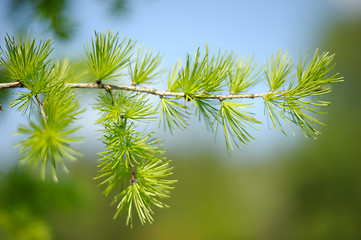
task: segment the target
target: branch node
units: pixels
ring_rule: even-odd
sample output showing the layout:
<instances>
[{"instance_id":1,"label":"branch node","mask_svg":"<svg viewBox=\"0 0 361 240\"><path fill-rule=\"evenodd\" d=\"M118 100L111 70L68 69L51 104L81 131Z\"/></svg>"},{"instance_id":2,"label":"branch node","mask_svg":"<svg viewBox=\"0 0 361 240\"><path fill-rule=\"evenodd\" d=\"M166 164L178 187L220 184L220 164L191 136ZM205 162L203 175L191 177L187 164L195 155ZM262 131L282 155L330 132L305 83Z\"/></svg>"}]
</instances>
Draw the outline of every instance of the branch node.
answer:
<instances>
[{"instance_id":1,"label":"branch node","mask_svg":"<svg viewBox=\"0 0 361 240\"><path fill-rule=\"evenodd\" d=\"M184 95L184 97L185 101L189 101L187 102L191 101L192 98L188 96L190 95Z\"/></svg>"},{"instance_id":2,"label":"branch node","mask_svg":"<svg viewBox=\"0 0 361 240\"><path fill-rule=\"evenodd\" d=\"M18 83L20 88L24 87L23 83L19 80L14 81L17 83Z\"/></svg>"},{"instance_id":3,"label":"branch node","mask_svg":"<svg viewBox=\"0 0 361 240\"><path fill-rule=\"evenodd\" d=\"M133 175L131 181L130 179L130 184L133 185L133 184L138 182L137 177L136 179L134 175L134 178Z\"/></svg>"},{"instance_id":4,"label":"branch node","mask_svg":"<svg viewBox=\"0 0 361 240\"><path fill-rule=\"evenodd\" d=\"M135 170L131 167L131 165L128 166L131 168L131 177L130 184L133 185L133 184L138 182L138 179L136 178L136 174Z\"/></svg>"},{"instance_id":5,"label":"branch node","mask_svg":"<svg viewBox=\"0 0 361 240\"><path fill-rule=\"evenodd\" d=\"M111 90L111 86L107 85L103 85L104 89L108 92L110 93Z\"/></svg>"}]
</instances>

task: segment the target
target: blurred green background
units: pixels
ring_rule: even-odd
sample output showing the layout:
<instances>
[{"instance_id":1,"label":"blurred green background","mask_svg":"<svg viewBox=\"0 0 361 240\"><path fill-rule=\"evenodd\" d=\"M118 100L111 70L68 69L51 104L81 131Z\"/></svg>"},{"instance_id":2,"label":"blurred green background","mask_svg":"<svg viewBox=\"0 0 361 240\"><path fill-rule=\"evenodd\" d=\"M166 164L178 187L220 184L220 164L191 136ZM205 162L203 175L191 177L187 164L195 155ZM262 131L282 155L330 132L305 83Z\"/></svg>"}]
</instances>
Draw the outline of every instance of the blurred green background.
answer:
<instances>
[{"instance_id":1,"label":"blurred green background","mask_svg":"<svg viewBox=\"0 0 361 240\"><path fill-rule=\"evenodd\" d=\"M41 181L38 172L17 165L16 150L8 147L20 139L6 134L17 129L17 125L9 127L7 123L24 121L7 106L11 98L11 90L0 91L0 100L4 109L0 114L1 151L0 198L0 239L198 239L291 240L361 240L361 150L360 146L361 100L359 92L361 87L361 4L356 1L326 0L318 1L276 1L255 1L254 6L246 1L184 1L182 5L159 0L147 1L104 1L103 12L96 16L91 15L83 21L77 17L89 8L94 9L100 6L98 1L80 1L85 9L81 10L66 0L58 1L45 0L35 1L2 1L2 16L1 37L7 32L15 35L30 30L34 36L49 36L55 38L55 47L78 48L88 39L87 33L99 28L109 26L126 34L132 22L141 20L140 31L145 31L147 20L152 21L154 17L160 24L151 27L159 34L130 32L131 37L139 37L141 42L159 50L162 43L166 63L174 61L168 55L180 57L179 53L167 49L178 45L182 52L193 51L193 44L198 46L204 44L202 36L215 47L224 46L230 50L237 50L239 54L254 52L255 56L263 56L280 48L288 48L297 60L297 51L304 52L305 48L319 48L336 54L334 71L344 76L345 82L333 86L333 92L326 98L332 102L322 120L327 124L318 140L304 139L299 132L296 137L286 137L273 130L267 130L267 123L256 135L257 139L247 148L239 150L230 158L223 149L221 137L214 144L212 136L196 124L184 133L177 133L172 137L162 132L158 135L165 138L169 158L173 160L175 178L179 181L168 202L170 209L156 209L155 222L150 225L142 226L136 223L133 229L126 227L122 218L113 221L114 207L110 206L111 198L104 197L93 178L96 174L96 152L102 148L93 129L86 128L82 131L89 139L79 146L85 156L69 166L71 173L60 177L60 183L56 184L49 181ZM181 39L168 46L163 37L171 35L179 31ZM223 38L210 34L222 27L234 30ZM172 10L182 11L183 19L176 19L164 13ZM84 107L90 107L92 94L87 94L83 100ZM81 49L71 56L77 61L82 58ZM227 12L228 7L239 6L239 12ZM257 43L244 41L255 38L264 40ZM172 30L163 21L168 21L175 26ZM170 19L156 19L161 13ZM84 116L93 115L93 111L87 110ZM100 19L105 21L102 26L95 22ZM54 55L63 57L59 49ZM237 44L242 45L237 49L231 49ZM236 43L228 42L228 37L233 39ZM94 22L85 22L94 17ZM92 124L92 120L81 124Z\"/></svg>"}]
</instances>

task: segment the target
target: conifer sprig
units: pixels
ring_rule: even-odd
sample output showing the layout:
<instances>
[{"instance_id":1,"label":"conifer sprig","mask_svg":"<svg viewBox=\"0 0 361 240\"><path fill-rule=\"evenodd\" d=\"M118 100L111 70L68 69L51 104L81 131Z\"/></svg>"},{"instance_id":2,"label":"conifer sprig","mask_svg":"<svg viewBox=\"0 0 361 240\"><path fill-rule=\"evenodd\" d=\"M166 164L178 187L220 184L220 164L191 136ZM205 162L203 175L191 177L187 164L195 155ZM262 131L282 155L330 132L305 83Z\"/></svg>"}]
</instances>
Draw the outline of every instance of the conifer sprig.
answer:
<instances>
[{"instance_id":1,"label":"conifer sprig","mask_svg":"<svg viewBox=\"0 0 361 240\"><path fill-rule=\"evenodd\" d=\"M275 77L269 82L271 90L264 98L266 108L275 128L286 134L279 119L280 118L286 122L299 126L303 132L305 136L316 138L320 133L314 126L315 124L324 125L312 115L317 114L323 114L319 107L324 107L329 105L327 101L318 100L316 97L330 92L328 84L342 81L342 78L335 74L331 76L326 75L333 67L332 63L334 56L324 51L320 56L317 48L310 62L307 63L308 55L305 56L304 61L300 58L297 68L297 79L289 82L284 79L289 75L290 69L285 65L290 64L286 53L281 60L281 53L279 52L276 58L270 65L274 66L278 66ZM278 89L282 87L283 91L275 93L272 87Z\"/></svg>"},{"instance_id":2,"label":"conifer sprig","mask_svg":"<svg viewBox=\"0 0 361 240\"><path fill-rule=\"evenodd\" d=\"M19 39L18 43L14 37L7 35L5 38L5 45L6 49L1 48L1 50L4 55L0 60L1 64L5 66L5 67L9 73L9 77L20 82L27 87L30 88L35 84L33 91L40 85L41 81L37 81L33 78L35 73L36 74L41 71L46 72L46 68L48 68L51 61L49 58L49 56L53 50L52 46L52 42L50 39L36 43L35 38L27 36L24 41L20 35Z\"/></svg>"},{"instance_id":3,"label":"conifer sprig","mask_svg":"<svg viewBox=\"0 0 361 240\"><path fill-rule=\"evenodd\" d=\"M164 130L168 128L171 133L173 134L173 130L177 127L181 129L185 129L187 125L188 125L186 121L188 117L186 111L186 107L178 103L174 100L165 98L166 97L162 97L160 100L160 113L159 124L160 126L163 121Z\"/></svg>"},{"instance_id":4,"label":"conifer sprig","mask_svg":"<svg viewBox=\"0 0 361 240\"><path fill-rule=\"evenodd\" d=\"M161 60L160 54L159 53L154 56L153 57L153 52L148 49L145 53L145 51L144 47L142 48L138 47L136 58L134 62L134 67L130 62L129 66L130 70L129 76L130 75L132 83L135 85L152 83L157 76L159 76L162 72L162 70L157 70L160 64Z\"/></svg>"},{"instance_id":5,"label":"conifer sprig","mask_svg":"<svg viewBox=\"0 0 361 240\"><path fill-rule=\"evenodd\" d=\"M17 132L27 138L18 144L21 155L20 160L42 168L41 174L44 178L48 164L56 181L56 167L60 166L67 172L64 160L74 160L79 153L70 146L80 139L74 136L78 128L73 124L81 112L79 102L75 94L74 88L94 88L99 89L97 104L93 107L99 111L99 117L96 123L102 128L100 138L106 149L100 153L98 177L106 195L114 192L115 218L123 212L126 216L126 223L131 226L135 212L142 224L153 221L154 207L168 207L163 201L169 196L175 181L168 178L173 174L171 164L165 157L165 151L160 140L154 137L154 133L142 130L140 123L158 119L159 123L173 134L175 129L185 129L188 125L188 120L195 114L211 131L223 130L226 146L229 154L237 147L243 146L254 139L249 130L261 122L249 111L253 104L241 102L245 98L251 99L260 98L264 99L265 112L276 129L286 134L284 123L301 128L305 136L316 137L319 133L316 126L323 123L316 117L323 113L322 108L330 103L319 98L331 91L329 85L343 80L336 74L330 74L333 64L334 55L316 50L310 59L307 54L295 64L286 52L279 52L269 58L264 66L256 65L252 57L239 59L235 53L220 50L212 54L206 45L204 49L199 48L193 56L188 53L185 63L178 61L168 74L166 91L144 87L143 84L150 84L163 73L160 54L141 48L134 54L135 41L125 38L120 40L118 32L95 32L95 38L91 39L91 47L86 49L88 67L94 75L94 83L82 83L82 73L71 66L69 61L55 62L49 57L53 49L51 40L37 42L31 38L17 41L7 35L5 39L5 46L0 53L0 64L7 69L10 78L14 79L14 83L1 83L0 88L22 88L10 105L30 118L28 125L22 125ZM263 93L248 93L249 89L262 81L268 84L269 90ZM115 82L123 77L132 80L130 85L120 85ZM153 106L154 102L149 100L148 94L159 96L158 108ZM114 84L108 84L107 80L112 80Z\"/></svg>"},{"instance_id":6,"label":"conifer sprig","mask_svg":"<svg viewBox=\"0 0 361 240\"><path fill-rule=\"evenodd\" d=\"M115 33L110 31L101 33L95 32L95 39L92 39L91 49L86 49L87 56L88 61L88 65L90 69L94 74L97 80L101 82L103 80L113 80L118 78L122 75L120 71L125 68L132 54L132 51L135 43L131 40L124 39L120 41L119 39L118 32Z\"/></svg>"},{"instance_id":7,"label":"conifer sprig","mask_svg":"<svg viewBox=\"0 0 361 240\"><path fill-rule=\"evenodd\" d=\"M149 105L143 108L145 102L143 97L137 98L135 97L128 99L123 94L113 95L111 89L108 92L112 99L107 98L105 94L101 94L98 105L103 106L107 106L111 114L107 114L107 108L97 108L103 112L103 116L97 122L104 126L102 140L107 150L101 154L101 158L99 161L99 175L97 178L105 178L100 185L106 185L104 192L106 196L115 188L120 186L121 192L115 196L114 202L117 206L116 217L122 209L127 209L127 218L126 223L132 225L133 208L135 208L141 222L143 225L146 221L153 222L153 206L162 207L168 206L158 199L168 197L172 184L176 181L163 179L171 174L171 168L165 160L163 156L164 152L159 140L153 138L153 133L146 134L137 130L137 126L134 121L155 114Z\"/></svg>"},{"instance_id":8,"label":"conifer sprig","mask_svg":"<svg viewBox=\"0 0 361 240\"><path fill-rule=\"evenodd\" d=\"M81 111L73 89L65 85L66 78L60 78L50 57L52 50L52 44L51 40L41 41L38 43L33 39L28 37L24 40L20 37L18 42L8 36L5 39L6 50L0 48L4 54L0 61L8 71L9 77L13 79L27 90L19 92L19 97L13 100L10 107L18 106L17 110L24 114L28 112L30 117L35 114L35 120L29 120L29 125L23 125L19 128L17 133L27 136L26 140L21 141L18 145L21 154L20 161L28 163L37 167L41 162L41 174L44 179L47 167L49 163L54 180L57 181L56 170L56 166L59 165L67 172L64 160L74 160L81 153L71 148L69 144L80 139L71 136L78 128L72 126L73 122Z\"/></svg>"},{"instance_id":9,"label":"conifer sprig","mask_svg":"<svg viewBox=\"0 0 361 240\"><path fill-rule=\"evenodd\" d=\"M233 151L232 140L238 148L239 147L238 142L245 146L246 142L250 142L254 138L249 134L247 130L247 126L253 127L252 123L262 123L254 118L247 112L241 109L248 109L252 104L242 104L238 103L234 100L230 100L228 101L222 101L220 109L218 114L216 118L221 119L216 123L222 125L226 142L227 149L230 154Z\"/></svg>"},{"instance_id":10,"label":"conifer sprig","mask_svg":"<svg viewBox=\"0 0 361 240\"><path fill-rule=\"evenodd\" d=\"M248 59L244 56L241 60L237 60L236 64L235 65L233 69L232 67L228 75L228 83L230 92L234 94L237 94L245 92L250 86L254 85L260 72L261 68L258 69L260 70L256 70L256 65L253 60L253 57Z\"/></svg>"}]
</instances>

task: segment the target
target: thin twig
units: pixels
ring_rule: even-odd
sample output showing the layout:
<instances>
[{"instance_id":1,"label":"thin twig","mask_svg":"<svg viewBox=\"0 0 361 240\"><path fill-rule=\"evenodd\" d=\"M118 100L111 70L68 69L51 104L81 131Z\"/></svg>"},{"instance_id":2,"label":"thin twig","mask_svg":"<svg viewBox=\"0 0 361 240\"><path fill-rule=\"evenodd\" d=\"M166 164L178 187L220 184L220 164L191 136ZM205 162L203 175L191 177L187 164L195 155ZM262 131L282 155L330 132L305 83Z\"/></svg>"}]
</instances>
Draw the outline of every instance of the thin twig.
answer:
<instances>
[{"instance_id":1,"label":"thin twig","mask_svg":"<svg viewBox=\"0 0 361 240\"><path fill-rule=\"evenodd\" d=\"M179 98L184 98L187 94L177 92L163 91L158 90L153 88L147 88L139 86L111 85L106 84L88 83L66 83L66 85L72 88L103 88L107 90L110 88L114 90L118 89L120 90L124 90L138 92L142 92L154 95L157 95L161 97L165 96L169 96ZM252 94L230 94L226 95L206 94L197 94L191 96L199 99L216 99L221 100L230 99L249 98L253 99L254 98L262 98L266 96L269 92L264 93ZM23 86L18 82L12 83L0 83L0 89L11 88L18 88Z\"/></svg>"},{"instance_id":2,"label":"thin twig","mask_svg":"<svg viewBox=\"0 0 361 240\"><path fill-rule=\"evenodd\" d=\"M129 167L131 171L131 177L130 184L134 184L134 183L138 182L138 181L136 177L136 173L132 166L129 164Z\"/></svg>"},{"instance_id":3,"label":"thin twig","mask_svg":"<svg viewBox=\"0 0 361 240\"><path fill-rule=\"evenodd\" d=\"M35 96L35 97L39 105L40 112L46 124L48 120L48 117L46 115L44 111L43 104L44 106L43 102L41 102L36 93Z\"/></svg>"},{"instance_id":4,"label":"thin twig","mask_svg":"<svg viewBox=\"0 0 361 240\"><path fill-rule=\"evenodd\" d=\"M0 83L0 89L13 88L18 88L22 87L22 84L19 82L13 82L9 83Z\"/></svg>"}]
</instances>

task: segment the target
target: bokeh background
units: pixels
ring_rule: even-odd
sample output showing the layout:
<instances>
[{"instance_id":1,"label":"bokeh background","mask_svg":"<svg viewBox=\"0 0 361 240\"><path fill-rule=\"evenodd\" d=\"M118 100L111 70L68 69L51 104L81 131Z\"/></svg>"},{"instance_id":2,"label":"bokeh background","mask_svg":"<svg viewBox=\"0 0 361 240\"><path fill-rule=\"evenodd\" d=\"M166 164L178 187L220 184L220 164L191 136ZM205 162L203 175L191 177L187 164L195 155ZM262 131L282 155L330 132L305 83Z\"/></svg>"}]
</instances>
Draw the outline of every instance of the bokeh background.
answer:
<instances>
[{"instance_id":1,"label":"bokeh background","mask_svg":"<svg viewBox=\"0 0 361 240\"><path fill-rule=\"evenodd\" d=\"M173 160L174 176L179 181L167 202L172 208L155 210L155 223L141 227L136 221L133 230L125 226L123 218L112 220L115 208L110 206L111 198L104 197L93 178L96 174L97 152L102 151L102 144L96 140L99 136L93 123L98 115L91 107L94 103L94 91L82 92L82 104L87 110L77 124L84 126L79 134L87 138L74 147L84 152L84 156L70 166L71 174L60 176L60 183L56 184L50 181L41 181L38 172L19 165L17 161L18 153L14 145L21 140L21 136L13 135L19 124L28 120L8 106L16 89L0 90L0 102L4 110L0 114L0 239L184 239L299 240L361 240L361 107L361 0L246 1L226 0L219 1L191 0L176 1L156 0L77 0L2 0L0 4L0 43L3 47L5 34L17 36L28 32L37 38L54 38L53 59L69 58L76 64L84 62L84 45L89 44L95 30L101 31L105 29L118 30L120 35L129 37L163 55L162 66L169 69L179 59L207 44L212 51L222 49L253 56L262 65L268 56L280 49L287 50L296 61L308 48L311 53L317 48L336 54L334 72L340 72L346 81L333 86L333 92L325 98L333 103L327 110L328 114L320 117L328 126L319 128L323 134L317 140L305 139L298 130L295 137L291 134L287 137L271 128L263 114L263 102L257 100L253 111L263 123L253 134L256 138L252 143L228 156L221 136L214 137L203 125L194 120L184 132L178 131L173 136L159 128L156 122L144 127L156 131L157 136L165 140L168 158ZM264 91L267 87L261 83L251 91ZM164 79L158 79L156 87L165 89ZM2 81L7 81L1 72Z\"/></svg>"}]
</instances>

